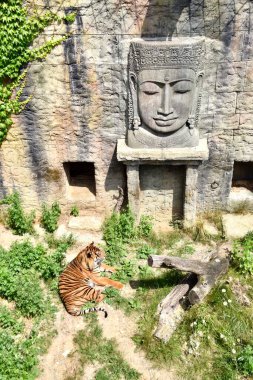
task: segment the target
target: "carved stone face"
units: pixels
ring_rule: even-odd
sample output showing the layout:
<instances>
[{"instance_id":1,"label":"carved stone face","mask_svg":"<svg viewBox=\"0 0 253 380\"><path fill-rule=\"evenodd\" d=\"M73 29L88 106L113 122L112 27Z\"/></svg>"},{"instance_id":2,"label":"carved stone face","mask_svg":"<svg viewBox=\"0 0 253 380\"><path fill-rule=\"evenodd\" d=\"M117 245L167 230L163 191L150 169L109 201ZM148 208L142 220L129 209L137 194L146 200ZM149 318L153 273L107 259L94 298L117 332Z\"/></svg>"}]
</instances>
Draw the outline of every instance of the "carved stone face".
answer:
<instances>
[{"instance_id":1,"label":"carved stone face","mask_svg":"<svg viewBox=\"0 0 253 380\"><path fill-rule=\"evenodd\" d=\"M198 79L194 70L186 68L173 68L169 69L149 70L142 70L137 77L134 75L130 76L131 84L131 89L134 107L134 113L139 115L141 126L157 133L169 133L174 132L184 126L192 110L195 93L198 83Z\"/></svg>"}]
</instances>

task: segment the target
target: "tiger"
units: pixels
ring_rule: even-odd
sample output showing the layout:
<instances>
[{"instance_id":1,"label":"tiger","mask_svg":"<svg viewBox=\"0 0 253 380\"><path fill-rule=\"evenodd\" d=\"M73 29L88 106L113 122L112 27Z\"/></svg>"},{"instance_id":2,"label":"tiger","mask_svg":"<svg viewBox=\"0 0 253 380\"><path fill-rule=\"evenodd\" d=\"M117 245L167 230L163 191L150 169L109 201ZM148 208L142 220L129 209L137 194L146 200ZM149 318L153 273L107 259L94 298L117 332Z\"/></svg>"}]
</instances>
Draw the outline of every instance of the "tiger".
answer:
<instances>
[{"instance_id":1,"label":"tiger","mask_svg":"<svg viewBox=\"0 0 253 380\"><path fill-rule=\"evenodd\" d=\"M106 277L99 277L100 272L108 272L112 273L115 272L115 268L102 263L105 258L103 250L95 246L93 241L92 243L82 250L79 253L67 266L61 274L59 278L59 282L58 286L59 290L59 294L67 312L74 316L80 316L92 312L97 312L99 311L104 312L105 319L108 314L104 308L100 307L94 307L82 310L81 307L88 301L100 302L104 299L105 295L101 294L101 290L95 289L95 285L102 286L111 286L117 289L121 289L124 284Z\"/></svg>"}]
</instances>

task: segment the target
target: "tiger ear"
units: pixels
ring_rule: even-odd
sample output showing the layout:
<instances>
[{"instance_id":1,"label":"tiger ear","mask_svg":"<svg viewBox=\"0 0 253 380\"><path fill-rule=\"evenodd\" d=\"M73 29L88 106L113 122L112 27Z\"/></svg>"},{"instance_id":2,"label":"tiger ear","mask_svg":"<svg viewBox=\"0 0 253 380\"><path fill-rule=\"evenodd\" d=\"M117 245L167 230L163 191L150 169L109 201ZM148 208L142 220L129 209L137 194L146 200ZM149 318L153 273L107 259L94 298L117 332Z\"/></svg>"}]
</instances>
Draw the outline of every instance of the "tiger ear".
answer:
<instances>
[{"instance_id":1,"label":"tiger ear","mask_svg":"<svg viewBox=\"0 0 253 380\"><path fill-rule=\"evenodd\" d=\"M94 246L94 240L90 245L90 246Z\"/></svg>"}]
</instances>

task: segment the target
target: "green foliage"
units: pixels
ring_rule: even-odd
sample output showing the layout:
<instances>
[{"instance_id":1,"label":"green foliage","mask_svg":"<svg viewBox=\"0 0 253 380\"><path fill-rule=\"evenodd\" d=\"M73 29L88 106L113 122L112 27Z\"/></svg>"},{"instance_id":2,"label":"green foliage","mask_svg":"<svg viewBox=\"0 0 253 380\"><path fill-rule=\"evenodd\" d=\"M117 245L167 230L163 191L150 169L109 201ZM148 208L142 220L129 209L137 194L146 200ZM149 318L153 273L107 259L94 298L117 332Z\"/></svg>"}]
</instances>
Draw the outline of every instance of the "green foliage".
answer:
<instances>
[{"instance_id":1,"label":"green foliage","mask_svg":"<svg viewBox=\"0 0 253 380\"><path fill-rule=\"evenodd\" d=\"M24 316L30 316L41 315L45 310L46 300L43 294L43 291L40 285L40 278L47 280L57 279L63 268L63 261L65 252L72 242L73 241L63 241L54 251L47 253L45 248L41 245L33 246L29 241L21 242L15 242L11 247L9 252L0 247L0 264L1 268L0 277L0 296L16 302L16 306Z\"/></svg>"},{"instance_id":2,"label":"green foliage","mask_svg":"<svg viewBox=\"0 0 253 380\"><path fill-rule=\"evenodd\" d=\"M79 210L77 206L75 205L73 206L72 207L70 213L71 216L77 217L79 214Z\"/></svg>"},{"instance_id":3,"label":"green foliage","mask_svg":"<svg viewBox=\"0 0 253 380\"><path fill-rule=\"evenodd\" d=\"M155 249L151 247L147 244L142 244L137 250L137 258L140 259L146 259L151 255L157 254L156 253L156 249Z\"/></svg>"},{"instance_id":4,"label":"green foliage","mask_svg":"<svg viewBox=\"0 0 253 380\"><path fill-rule=\"evenodd\" d=\"M183 322L180 324L168 343L155 340L153 336L154 329L157 325L157 317L156 312L158 304L168 293L171 287L177 283L176 273L174 271L174 281L171 272L167 274L166 284L162 279L151 277L140 281L141 287L137 291L137 298L141 303L141 307L138 331L134 338L137 345L145 351L149 359L157 363L171 368L171 364L178 369L181 378L192 380L197 377L202 379L217 380L238 379L240 374L247 376L252 375L252 360L253 332L252 307L244 307L238 303L237 299L225 278L224 283L219 284L204 302L189 309L185 315ZM229 279L233 277L233 272L229 272ZM252 277L249 284L249 278L247 284L253 285ZM179 365L183 360L184 366Z\"/></svg>"},{"instance_id":5,"label":"green foliage","mask_svg":"<svg viewBox=\"0 0 253 380\"><path fill-rule=\"evenodd\" d=\"M51 207L50 207L45 204L42 205L42 212L41 221L41 225L46 231L50 233L54 232L57 228L58 222L61 212L58 202L54 202Z\"/></svg>"},{"instance_id":6,"label":"green foliage","mask_svg":"<svg viewBox=\"0 0 253 380\"><path fill-rule=\"evenodd\" d=\"M246 275L253 275L253 232L249 232L244 238L234 241L233 248L231 256L233 265L242 273Z\"/></svg>"},{"instance_id":7,"label":"green foliage","mask_svg":"<svg viewBox=\"0 0 253 380\"><path fill-rule=\"evenodd\" d=\"M9 250L5 250L0 245L0 296L6 300L15 302L15 310L10 310L5 306L0 306L0 378L4 380L35 379L38 374L37 368L38 362L38 357L49 343L48 339L52 329L52 318L55 308L50 302L51 297L50 293L45 291L46 285L57 279L63 268L64 251L73 243L73 237L69 236L51 242L52 249L47 248L39 244L34 246L30 241L16 242L11 246ZM23 320L28 317L31 327L31 331L26 331ZM42 287L42 280L47 280Z\"/></svg>"},{"instance_id":8,"label":"green foliage","mask_svg":"<svg viewBox=\"0 0 253 380\"><path fill-rule=\"evenodd\" d=\"M25 214L22 206L21 199L19 193L15 192L10 195L6 196L0 203L1 204L5 204L9 205L7 212L7 218L6 222L9 228L11 228L14 234L21 235L28 233L33 233L33 224L35 217L34 211L30 212L29 214Z\"/></svg>"},{"instance_id":9,"label":"green foliage","mask_svg":"<svg viewBox=\"0 0 253 380\"><path fill-rule=\"evenodd\" d=\"M245 376L248 376L253 375L253 346L251 345L246 345L246 346L242 348L237 358L237 363L239 371L239 372Z\"/></svg>"},{"instance_id":10,"label":"green foliage","mask_svg":"<svg viewBox=\"0 0 253 380\"><path fill-rule=\"evenodd\" d=\"M144 215L142 215L140 219L140 222L137 228L138 234L140 237L144 237L144 238L149 236L152 230L153 226L152 221L152 217Z\"/></svg>"},{"instance_id":11,"label":"green foliage","mask_svg":"<svg viewBox=\"0 0 253 380\"><path fill-rule=\"evenodd\" d=\"M129 280L133 278L135 273L136 273L136 265L134 261L133 260L129 260L125 258L124 258L118 263L120 264L119 267L116 272L111 277L111 278L121 282L124 283L128 282Z\"/></svg>"},{"instance_id":12,"label":"green foliage","mask_svg":"<svg viewBox=\"0 0 253 380\"><path fill-rule=\"evenodd\" d=\"M75 242L75 238L73 234L71 232L70 234L64 235L61 237L60 238L56 238L53 234L47 234L46 239L45 237L46 242L48 245L48 247L52 249L62 247L66 247L65 250L69 247L71 247Z\"/></svg>"},{"instance_id":13,"label":"green foliage","mask_svg":"<svg viewBox=\"0 0 253 380\"><path fill-rule=\"evenodd\" d=\"M72 23L76 15L70 14L64 17L60 17L55 13L48 11L39 13L38 8L34 5L25 5L23 0L1 0L0 17L1 22L0 31L0 145L6 137L9 129L13 123L11 119L11 115L20 113L30 99L30 96L25 100L20 100L25 84L26 70L22 71L29 63L35 60L45 58L50 51L68 37L67 35L57 38L52 38L37 46L33 46L34 41L46 28L56 22L60 23L64 20Z\"/></svg>"},{"instance_id":14,"label":"green foliage","mask_svg":"<svg viewBox=\"0 0 253 380\"><path fill-rule=\"evenodd\" d=\"M24 325L19 319L18 313L11 311L5 306L0 306L0 331L2 329L6 331L8 330L11 334L16 335L22 332L24 328Z\"/></svg>"},{"instance_id":15,"label":"green foliage","mask_svg":"<svg viewBox=\"0 0 253 380\"><path fill-rule=\"evenodd\" d=\"M125 362L117 349L117 345L115 341L104 338L102 334L102 330L98 325L96 321L95 322L93 317L87 327L78 333L74 339L78 351L80 356L80 367L79 372L81 376L82 369L86 364L91 363L98 362L102 368L99 369L95 375L95 380L103 380L107 379L114 380L122 379L129 380L138 380L140 376L137 371L131 368L128 363ZM76 380L78 378L76 373L73 378Z\"/></svg>"}]
</instances>

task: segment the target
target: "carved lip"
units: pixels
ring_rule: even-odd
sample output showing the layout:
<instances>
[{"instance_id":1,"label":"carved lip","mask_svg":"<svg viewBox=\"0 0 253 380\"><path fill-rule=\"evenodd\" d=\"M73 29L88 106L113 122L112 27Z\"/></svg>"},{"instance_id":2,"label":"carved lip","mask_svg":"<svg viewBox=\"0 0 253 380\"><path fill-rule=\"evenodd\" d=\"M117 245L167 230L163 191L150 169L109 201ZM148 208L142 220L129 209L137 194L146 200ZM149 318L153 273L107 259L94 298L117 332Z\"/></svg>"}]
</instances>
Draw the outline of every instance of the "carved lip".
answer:
<instances>
[{"instance_id":1,"label":"carved lip","mask_svg":"<svg viewBox=\"0 0 253 380\"><path fill-rule=\"evenodd\" d=\"M178 117L162 118L164 117L155 117L157 118L152 118L154 119L156 124L159 126L164 127L172 125L175 121L176 119L177 121Z\"/></svg>"}]
</instances>

